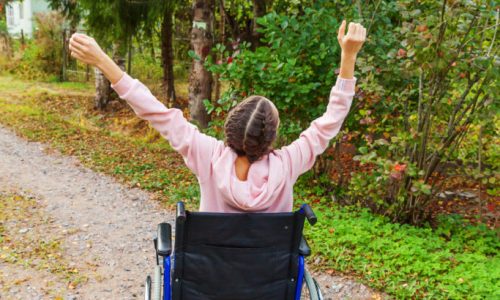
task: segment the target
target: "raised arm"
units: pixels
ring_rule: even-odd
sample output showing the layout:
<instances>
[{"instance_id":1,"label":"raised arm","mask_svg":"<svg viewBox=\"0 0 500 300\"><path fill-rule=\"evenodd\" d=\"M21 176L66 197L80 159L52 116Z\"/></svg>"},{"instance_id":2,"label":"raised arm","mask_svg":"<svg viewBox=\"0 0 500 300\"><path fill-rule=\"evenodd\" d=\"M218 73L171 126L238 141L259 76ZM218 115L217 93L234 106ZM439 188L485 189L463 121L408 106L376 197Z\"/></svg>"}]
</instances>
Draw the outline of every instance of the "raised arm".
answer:
<instances>
[{"instance_id":1,"label":"raised arm","mask_svg":"<svg viewBox=\"0 0 500 300\"><path fill-rule=\"evenodd\" d=\"M312 122L309 128L302 132L299 138L291 144L280 149L283 156L289 163L290 171L290 175L294 181L303 173L309 170L313 165L317 156L325 151L331 139L337 135L341 127L343 122L349 111L354 94L354 89L356 81L354 77L354 70L357 54L361 48L366 38L366 29L359 24L351 23L349 25L348 33L345 35L346 22L342 21L337 37L342 50L341 59L340 73L335 85L332 89L330 93L329 101L326 112L320 117Z\"/></svg>"},{"instance_id":2,"label":"raised arm","mask_svg":"<svg viewBox=\"0 0 500 300\"><path fill-rule=\"evenodd\" d=\"M132 78L118 67L110 57L105 54L93 38L87 36L82 34L74 34L70 41L70 48L72 56L86 63L99 68L112 84L112 86L121 98L125 99L139 117L150 122L155 129L164 137L169 141L171 146L182 155L188 167L202 180L209 174L211 157L216 148L223 145L222 143L213 138L199 132L198 128L186 120L183 116L182 111L175 109L169 109L154 97L148 88L136 79Z\"/></svg>"}]
</instances>

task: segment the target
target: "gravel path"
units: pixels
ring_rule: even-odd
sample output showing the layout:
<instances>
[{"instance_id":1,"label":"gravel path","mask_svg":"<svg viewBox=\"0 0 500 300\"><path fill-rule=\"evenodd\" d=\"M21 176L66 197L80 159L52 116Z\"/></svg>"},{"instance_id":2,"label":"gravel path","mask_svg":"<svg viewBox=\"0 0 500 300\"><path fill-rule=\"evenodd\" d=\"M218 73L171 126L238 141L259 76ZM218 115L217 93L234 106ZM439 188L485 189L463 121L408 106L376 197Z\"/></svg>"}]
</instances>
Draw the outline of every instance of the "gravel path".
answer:
<instances>
[{"instance_id":1,"label":"gravel path","mask_svg":"<svg viewBox=\"0 0 500 300\"><path fill-rule=\"evenodd\" d=\"M40 207L50 220L50 226L43 224L43 236L66 234L62 244L65 257L89 279L76 287L61 285L54 276L42 270L32 270L0 261L0 299L51 299L51 290L58 290L62 299L141 299L143 295L143 281L154 265L154 252L151 239L157 224L162 221L172 222L174 218L173 213L162 208L159 203L151 200L149 194L138 189L131 189L118 183L112 178L92 171L81 166L75 158L45 153L47 146L39 143L25 141L7 129L0 126L0 192L16 192L28 194L38 200ZM375 293L361 284L349 279L325 274L317 274L324 291L326 299L380 299L380 294Z\"/></svg>"}]
</instances>

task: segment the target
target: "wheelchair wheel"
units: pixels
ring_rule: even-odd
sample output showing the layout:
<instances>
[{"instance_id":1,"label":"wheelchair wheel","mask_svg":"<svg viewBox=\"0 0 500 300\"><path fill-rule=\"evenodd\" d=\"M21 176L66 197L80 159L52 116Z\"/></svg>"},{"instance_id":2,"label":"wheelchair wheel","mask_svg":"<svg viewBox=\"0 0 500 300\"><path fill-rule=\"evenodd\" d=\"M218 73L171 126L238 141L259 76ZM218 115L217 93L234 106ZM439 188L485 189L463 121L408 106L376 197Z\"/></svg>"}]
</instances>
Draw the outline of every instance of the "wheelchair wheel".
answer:
<instances>
[{"instance_id":1,"label":"wheelchair wheel","mask_svg":"<svg viewBox=\"0 0 500 300\"><path fill-rule=\"evenodd\" d=\"M145 288L145 300L151 300L151 277L148 275L146 279Z\"/></svg>"},{"instance_id":2,"label":"wheelchair wheel","mask_svg":"<svg viewBox=\"0 0 500 300\"><path fill-rule=\"evenodd\" d=\"M162 277L161 266L157 265L156 265L155 268L153 277L153 281L152 288L153 286L152 293L152 300L161 300Z\"/></svg>"},{"instance_id":3,"label":"wheelchair wheel","mask_svg":"<svg viewBox=\"0 0 500 300\"><path fill-rule=\"evenodd\" d=\"M310 300L323 300L323 299L319 285L316 281L311 275L307 269L305 269L304 276L305 283L307 287L309 294Z\"/></svg>"}]
</instances>

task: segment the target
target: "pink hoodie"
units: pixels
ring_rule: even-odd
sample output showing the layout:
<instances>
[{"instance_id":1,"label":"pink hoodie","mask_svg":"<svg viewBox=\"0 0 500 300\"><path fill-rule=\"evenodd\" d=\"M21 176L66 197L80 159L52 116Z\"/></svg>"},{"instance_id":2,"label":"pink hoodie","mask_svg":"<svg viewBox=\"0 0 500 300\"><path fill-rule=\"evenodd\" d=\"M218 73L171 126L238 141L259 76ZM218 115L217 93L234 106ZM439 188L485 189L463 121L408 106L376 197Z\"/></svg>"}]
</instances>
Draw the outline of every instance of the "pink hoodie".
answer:
<instances>
[{"instance_id":1,"label":"pink hoodie","mask_svg":"<svg viewBox=\"0 0 500 300\"><path fill-rule=\"evenodd\" d=\"M298 139L289 145L272 152L250 166L247 182L239 180L235 173L236 153L223 142L199 132L198 128L186 120L180 110L167 108L152 95L148 88L136 79L132 79L127 73L112 87L121 98L126 100L139 117L149 121L156 130L169 141L172 147L182 155L187 166L197 177L201 190L200 211L211 212L291 212L293 204L293 186L299 176L313 166L316 156L324 152L330 141L338 132L349 111L354 93L356 79L346 79L338 78L336 84L331 90L329 102L326 112L320 117L311 123L310 127L302 133Z\"/></svg>"}]
</instances>

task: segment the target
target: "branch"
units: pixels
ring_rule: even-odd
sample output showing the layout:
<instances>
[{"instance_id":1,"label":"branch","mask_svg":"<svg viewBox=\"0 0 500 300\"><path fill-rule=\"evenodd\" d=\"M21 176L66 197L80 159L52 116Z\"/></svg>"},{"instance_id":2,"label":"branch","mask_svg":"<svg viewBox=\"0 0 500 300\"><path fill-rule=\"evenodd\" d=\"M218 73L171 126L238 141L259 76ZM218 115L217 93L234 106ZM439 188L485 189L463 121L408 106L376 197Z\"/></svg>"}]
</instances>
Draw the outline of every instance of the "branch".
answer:
<instances>
[{"instance_id":1,"label":"branch","mask_svg":"<svg viewBox=\"0 0 500 300\"><path fill-rule=\"evenodd\" d=\"M455 106L453 112L450 116L450 119L448 123L448 134L451 133L452 128L455 124L455 118L460 109L465 101L470 91L474 85L479 79L479 74L476 74L475 78L472 80L469 79L467 88L464 91L459 101Z\"/></svg>"},{"instance_id":2,"label":"branch","mask_svg":"<svg viewBox=\"0 0 500 300\"><path fill-rule=\"evenodd\" d=\"M371 31L371 28L374 22L374 18L376 13L377 13L379 5L383 1L379 0L375 7L374 11L373 11L369 26L368 25L367 34L368 36Z\"/></svg>"},{"instance_id":3,"label":"branch","mask_svg":"<svg viewBox=\"0 0 500 300\"><path fill-rule=\"evenodd\" d=\"M496 20L494 34L493 38L488 51L487 56L489 57L494 44L496 39L496 35L498 30L499 20L499 13L500 9L497 8L496 15Z\"/></svg>"}]
</instances>

